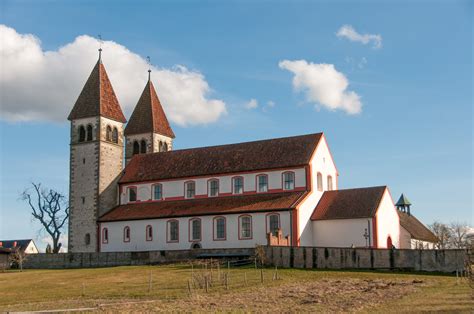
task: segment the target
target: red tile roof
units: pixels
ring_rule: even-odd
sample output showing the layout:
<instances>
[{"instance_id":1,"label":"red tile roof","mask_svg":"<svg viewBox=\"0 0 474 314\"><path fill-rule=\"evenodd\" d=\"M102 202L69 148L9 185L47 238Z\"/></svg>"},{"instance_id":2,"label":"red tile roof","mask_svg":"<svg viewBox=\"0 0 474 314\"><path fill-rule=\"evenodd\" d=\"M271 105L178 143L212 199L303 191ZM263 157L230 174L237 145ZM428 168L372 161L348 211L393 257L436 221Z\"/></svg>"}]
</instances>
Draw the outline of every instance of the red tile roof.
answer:
<instances>
[{"instance_id":1,"label":"red tile roof","mask_svg":"<svg viewBox=\"0 0 474 314\"><path fill-rule=\"evenodd\" d=\"M272 211L293 209L302 200L307 191L272 193L222 197L187 200L153 202L119 205L99 218L99 222L148 219L178 217L204 215L231 214L250 212Z\"/></svg>"},{"instance_id":2,"label":"red tile roof","mask_svg":"<svg viewBox=\"0 0 474 314\"><path fill-rule=\"evenodd\" d=\"M102 62L99 60L93 69L80 94L71 112L68 117L68 120L99 116L125 123L126 121L117 98Z\"/></svg>"},{"instance_id":3,"label":"red tile roof","mask_svg":"<svg viewBox=\"0 0 474 314\"><path fill-rule=\"evenodd\" d=\"M322 136L322 133L258 141L217 146L188 149L156 153L135 155L126 167L119 183L126 183L208 175L210 176L220 174L263 170L307 165Z\"/></svg>"},{"instance_id":4,"label":"red tile roof","mask_svg":"<svg viewBox=\"0 0 474 314\"><path fill-rule=\"evenodd\" d=\"M375 216L376 212L387 186L381 186L377 187L373 187L328 191L324 192L311 217L311 220L347 219L358 218L370 218Z\"/></svg>"},{"instance_id":5,"label":"red tile roof","mask_svg":"<svg viewBox=\"0 0 474 314\"><path fill-rule=\"evenodd\" d=\"M422 223L418 219L412 215L408 215L408 214L397 210L400 220L400 224L404 229L408 231L413 239L430 242L434 243L438 242L438 238Z\"/></svg>"},{"instance_id":6,"label":"red tile roof","mask_svg":"<svg viewBox=\"0 0 474 314\"><path fill-rule=\"evenodd\" d=\"M135 134L150 133L157 133L168 137L175 138L175 135L169 124L152 82L149 80L144 89L125 129L124 133L126 136Z\"/></svg>"}]
</instances>

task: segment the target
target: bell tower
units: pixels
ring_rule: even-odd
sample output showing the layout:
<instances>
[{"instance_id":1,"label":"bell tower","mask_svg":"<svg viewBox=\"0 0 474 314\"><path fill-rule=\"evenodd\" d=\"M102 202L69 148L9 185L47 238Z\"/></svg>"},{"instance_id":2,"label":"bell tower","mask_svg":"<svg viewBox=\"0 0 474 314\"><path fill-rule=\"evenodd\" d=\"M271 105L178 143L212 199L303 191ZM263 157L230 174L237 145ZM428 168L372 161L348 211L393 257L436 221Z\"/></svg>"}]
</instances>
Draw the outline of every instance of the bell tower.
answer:
<instances>
[{"instance_id":1,"label":"bell tower","mask_svg":"<svg viewBox=\"0 0 474 314\"><path fill-rule=\"evenodd\" d=\"M70 214L69 221L68 244L70 252L95 252L99 250L99 238L97 220L99 216L117 205L118 194L117 181L120 174L123 169L123 135L125 119L120 106L101 59L101 49L99 49L99 58L84 86L68 118L70 122L70 191L69 196Z\"/></svg>"},{"instance_id":2,"label":"bell tower","mask_svg":"<svg viewBox=\"0 0 474 314\"><path fill-rule=\"evenodd\" d=\"M159 152L164 152L172 150L174 135L153 84L151 80L151 70L148 70L148 81L136 105L124 132L126 139L125 156L126 164L136 154Z\"/></svg>"}]
</instances>

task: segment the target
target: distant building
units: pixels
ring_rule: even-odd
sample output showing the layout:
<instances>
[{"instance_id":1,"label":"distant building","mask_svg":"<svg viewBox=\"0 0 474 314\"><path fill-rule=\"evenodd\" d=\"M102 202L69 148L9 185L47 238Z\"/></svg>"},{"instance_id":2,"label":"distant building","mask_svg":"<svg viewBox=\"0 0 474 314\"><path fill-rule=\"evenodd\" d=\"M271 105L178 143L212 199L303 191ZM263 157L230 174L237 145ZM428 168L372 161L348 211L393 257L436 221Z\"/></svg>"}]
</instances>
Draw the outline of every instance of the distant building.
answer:
<instances>
[{"instance_id":1,"label":"distant building","mask_svg":"<svg viewBox=\"0 0 474 314\"><path fill-rule=\"evenodd\" d=\"M0 249L5 249L13 251L16 250L20 250L20 252L27 254L35 254L39 253L38 249L36 245L32 239L25 239L21 240L0 240Z\"/></svg>"},{"instance_id":2,"label":"distant building","mask_svg":"<svg viewBox=\"0 0 474 314\"><path fill-rule=\"evenodd\" d=\"M400 248L413 249L434 249L436 244L438 241L437 237L422 223L414 216L412 214L410 209L411 205L410 201L402 194L395 205L397 206L400 223Z\"/></svg>"},{"instance_id":3,"label":"distant building","mask_svg":"<svg viewBox=\"0 0 474 314\"><path fill-rule=\"evenodd\" d=\"M384 186L342 190L338 189L338 172L324 134L320 133L242 143L177 150L172 149L175 137L150 77L126 126L126 120L100 57L70 113L70 189L69 252L176 250L199 248L252 248L256 245L275 244L281 245L385 248L400 247L400 219L388 189Z\"/></svg>"}]
</instances>

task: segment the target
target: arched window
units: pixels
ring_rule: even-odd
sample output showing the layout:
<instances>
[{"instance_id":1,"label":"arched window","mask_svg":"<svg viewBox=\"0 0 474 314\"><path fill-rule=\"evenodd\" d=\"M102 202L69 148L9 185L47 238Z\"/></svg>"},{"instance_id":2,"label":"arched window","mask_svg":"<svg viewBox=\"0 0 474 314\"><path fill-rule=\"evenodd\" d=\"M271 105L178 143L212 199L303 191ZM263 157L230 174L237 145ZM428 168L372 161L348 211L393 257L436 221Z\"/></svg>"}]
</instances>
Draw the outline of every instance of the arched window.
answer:
<instances>
[{"instance_id":1,"label":"arched window","mask_svg":"<svg viewBox=\"0 0 474 314\"><path fill-rule=\"evenodd\" d=\"M146 230L146 241L152 241L153 237L153 229L151 225L147 225Z\"/></svg>"},{"instance_id":2,"label":"arched window","mask_svg":"<svg viewBox=\"0 0 474 314\"><path fill-rule=\"evenodd\" d=\"M144 154L145 153L147 152L147 144L145 140L141 140L140 147L140 153Z\"/></svg>"},{"instance_id":3,"label":"arched window","mask_svg":"<svg viewBox=\"0 0 474 314\"><path fill-rule=\"evenodd\" d=\"M188 181L190 182L185 182L185 198L190 199L195 197L195 182L193 181Z\"/></svg>"},{"instance_id":4,"label":"arched window","mask_svg":"<svg viewBox=\"0 0 474 314\"><path fill-rule=\"evenodd\" d=\"M284 172L283 175L283 189L286 190L293 190L295 187L295 176L294 172Z\"/></svg>"},{"instance_id":5,"label":"arched window","mask_svg":"<svg viewBox=\"0 0 474 314\"><path fill-rule=\"evenodd\" d=\"M112 128L108 125L107 124L106 133L106 141L112 141Z\"/></svg>"},{"instance_id":6,"label":"arched window","mask_svg":"<svg viewBox=\"0 0 474 314\"><path fill-rule=\"evenodd\" d=\"M242 194L244 190L243 185L244 180L243 177L239 176L237 177L232 178L232 182L233 188L232 187L233 194Z\"/></svg>"},{"instance_id":7,"label":"arched window","mask_svg":"<svg viewBox=\"0 0 474 314\"><path fill-rule=\"evenodd\" d=\"M388 235L387 242L387 247L388 249L392 249L393 245L392 242L392 238L389 236Z\"/></svg>"},{"instance_id":8,"label":"arched window","mask_svg":"<svg viewBox=\"0 0 474 314\"><path fill-rule=\"evenodd\" d=\"M139 154L140 150L140 146L138 142L136 141L134 141L133 144L133 155L138 154Z\"/></svg>"},{"instance_id":9,"label":"arched window","mask_svg":"<svg viewBox=\"0 0 474 314\"><path fill-rule=\"evenodd\" d=\"M91 241L91 237L89 233L88 232L85 236L85 243L86 245L90 245Z\"/></svg>"},{"instance_id":10,"label":"arched window","mask_svg":"<svg viewBox=\"0 0 474 314\"><path fill-rule=\"evenodd\" d=\"M268 215L268 223L269 229L266 231L272 233L272 235L276 236L280 227L280 218L278 214L272 214Z\"/></svg>"},{"instance_id":11,"label":"arched window","mask_svg":"<svg viewBox=\"0 0 474 314\"><path fill-rule=\"evenodd\" d=\"M317 175L317 187L318 191L323 191L323 183L322 174L318 172Z\"/></svg>"},{"instance_id":12,"label":"arched window","mask_svg":"<svg viewBox=\"0 0 474 314\"><path fill-rule=\"evenodd\" d=\"M212 238L216 241L221 240L225 240L226 238L226 221L225 217L215 217L213 220L213 224L214 238Z\"/></svg>"},{"instance_id":13,"label":"arched window","mask_svg":"<svg viewBox=\"0 0 474 314\"><path fill-rule=\"evenodd\" d=\"M92 141L93 139L93 129L92 125L89 124L87 127L87 141Z\"/></svg>"},{"instance_id":14,"label":"arched window","mask_svg":"<svg viewBox=\"0 0 474 314\"><path fill-rule=\"evenodd\" d=\"M257 176L257 192L267 192L268 190L268 177L266 174L262 174Z\"/></svg>"},{"instance_id":15,"label":"arched window","mask_svg":"<svg viewBox=\"0 0 474 314\"><path fill-rule=\"evenodd\" d=\"M126 242L130 242L131 235L130 234L130 227L126 226L125 228L124 226L123 235L123 241Z\"/></svg>"},{"instance_id":16,"label":"arched window","mask_svg":"<svg viewBox=\"0 0 474 314\"><path fill-rule=\"evenodd\" d=\"M159 141L158 146L158 151L161 152L163 151L163 146L162 141Z\"/></svg>"},{"instance_id":17,"label":"arched window","mask_svg":"<svg viewBox=\"0 0 474 314\"><path fill-rule=\"evenodd\" d=\"M137 188L135 187L129 187L128 190L128 198L129 202L133 202L137 201Z\"/></svg>"},{"instance_id":18,"label":"arched window","mask_svg":"<svg viewBox=\"0 0 474 314\"><path fill-rule=\"evenodd\" d=\"M164 152L168 151L168 144L165 142L163 145L163 150Z\"/></svg>"},{"instance_id":19,"label":"arched window","mask_svg":"<svg viewBox=\"0 0 474 314\"><path fill-rule=\"evenodd\" d=\"M116 127L114 127L112 133L112 142L117 143L118 143L118 131Z\"/></svg>"},{"instance_id":20,"label":"arched window","mask_svg":"<svg viewBox=\"0 0 474 314\"><path fill-rule=\"evenodd\" d=\"M153 186L153 200L161 200L163 197L163 193L162 184L156 184L154 185Z\"/></svg>"},{"instance_id":21,"label":"arched window","mask_svg":"<svg viewBox=\"0 0 474 314\"><path fill-rule=\"evenodd\" d=\"M103 244L107 244L108 242L108 230L107 228L103 228L102 233L102 242Z\"/></svg>"},{"instance_id":22,"label":"arched window","mask_svg":"<svg viewBox=\"0 0 474 314\"><path fill-rule=\"evenodd\" d=\"M209 197L213 197L218 196L219 192L219 180L217 179L212 179L208 181L208 195Z\"/></svg>"},{"instance_id":23,"label":"arched window","mask_svg":"<svg viewBox=\"0 0 474 314\"><path fill-rule=\"evenodd\" d=\"M85 127L81 125L79 128L79 142L84 142L86 138L86 132Z\"/></svg>"},{"instance_id":24,"label":"arched window","mask_svg":"<svg viewBox=\"0 0 474 314\"><path fill-rule=\"evenodd\" d=\"M167 242L179 242L179 221L177 220L171 220L167 221Z\"/></svg>"},{"instance_id":25,"label":"arched window","mask_svg":"<svg viewBox=\"0 0 474 314\"><path fill-rule=\"evenodd\" d=\"M327 188L329 191L333 190L333 183L332 176L329 175L327 178Z\"/></svg>"},{"instance_id":26,"label":"arched window","mask_svg":"<svg viewBox=\"0 0 474 314\"><path fill-rule=\"evenodd\" d=\"M193 241L201 241L201 220L198 218L194 218L189 221L190 223L190 235L189 233L190 239L188 240Z\"/></svg>"},{"instance_id":27,"label":"arched window","mask_svg":"<svg viewBox=\"0 0 474 314\"><path fill-rule=\"evenodd\" d=\"M239 240L250 239L252 238L252 217L249 215L244 215L239 217Z\"/></svg>"}]
</instances>

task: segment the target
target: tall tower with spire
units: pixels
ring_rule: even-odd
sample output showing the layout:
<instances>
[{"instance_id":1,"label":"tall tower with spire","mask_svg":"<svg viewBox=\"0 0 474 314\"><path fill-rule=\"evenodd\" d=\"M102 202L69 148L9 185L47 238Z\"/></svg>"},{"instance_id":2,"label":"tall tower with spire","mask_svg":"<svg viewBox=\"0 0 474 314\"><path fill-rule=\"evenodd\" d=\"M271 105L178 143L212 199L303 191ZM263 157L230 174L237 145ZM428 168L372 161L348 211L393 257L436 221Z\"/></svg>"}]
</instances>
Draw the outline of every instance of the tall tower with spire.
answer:
<instances>
[{"instance_id":1,"label":"tall tower with spire","mask_svg":"<svg viewBox=\"0 0 474 314\"><path fill-rule=\"evenodd\" d=\"M68 247L70 252L94 252L99 250L99 240L97 218L117 204L118 193L116 182L123 168L123 134L125 118L101 59L101 49L99 49L99 58L84 86L68 118L71 126L70 133L70 197L69 238Z\"/></svg>"},{"instance_id":2,"label":"tall tower with spire","mask_svg":"<svg viewBox=\"0 0 474 314\"><path fill-rule=\"evenodd\" d=\"M136 154L148 153L155 152L163 152L171 150L175 136L172 130L151 80L151 70L148 70L148 81L142 93L126 127L124 133L126 137L125 158L127 163Z\"/></svg>"}]
</instances>

